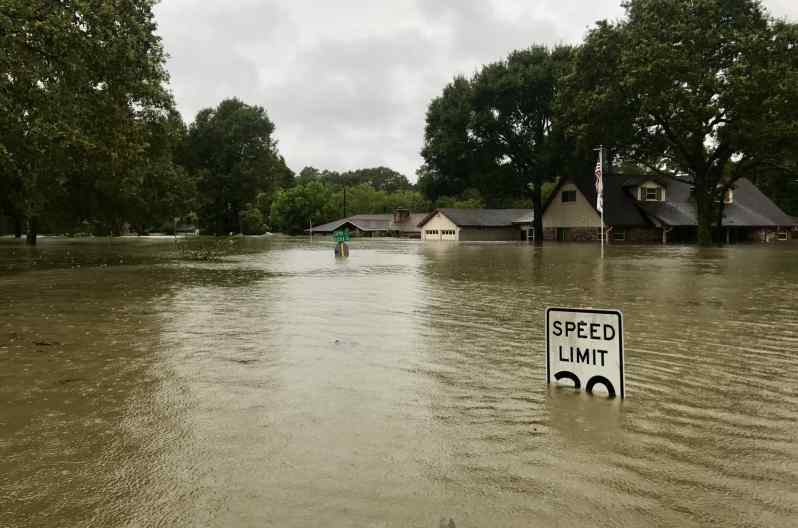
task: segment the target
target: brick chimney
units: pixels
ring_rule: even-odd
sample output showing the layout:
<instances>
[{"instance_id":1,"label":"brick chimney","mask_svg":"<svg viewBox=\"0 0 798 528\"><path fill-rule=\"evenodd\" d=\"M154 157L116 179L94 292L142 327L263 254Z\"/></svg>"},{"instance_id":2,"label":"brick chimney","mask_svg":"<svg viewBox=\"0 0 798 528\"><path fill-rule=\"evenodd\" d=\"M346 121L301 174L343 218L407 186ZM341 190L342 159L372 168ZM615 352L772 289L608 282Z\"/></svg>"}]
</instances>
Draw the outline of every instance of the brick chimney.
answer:
<instances>
[{"instance_id":1,"label":"brick chimney","mask_svg":"<svg viewBox=\"0 0 798 528\"><path fill-rule=\"evenodd\" d=\"M408 221L410 217L410 213L408 209L402 208L398 208L394 210L393 217L393 224L400 224Z\"/></svg>"}]
</instances>

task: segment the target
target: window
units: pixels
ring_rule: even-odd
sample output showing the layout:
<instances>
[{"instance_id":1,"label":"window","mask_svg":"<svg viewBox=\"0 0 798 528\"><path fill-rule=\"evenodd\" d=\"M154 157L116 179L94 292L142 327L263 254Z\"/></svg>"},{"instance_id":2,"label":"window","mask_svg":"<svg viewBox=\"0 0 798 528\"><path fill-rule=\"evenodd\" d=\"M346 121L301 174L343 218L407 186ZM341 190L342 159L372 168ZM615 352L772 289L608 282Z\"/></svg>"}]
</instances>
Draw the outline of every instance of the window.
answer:
<instances>
[{"instance_id":1,"label":"window","mask_svg":"<svg viewBox=\"0 0 798 528\"><path fill-rule=\"evenodd\" d=\"M614 242L615 241L625 241L626 239L626 233L625 229L619 229L617 230L613 230L612 234Z\"/></svg>"},{"instance_id":2,"label":"window","mask_svg":"<svg viewBox=\"0 0 798 528\"><path fill-rule=\"evenodd\" d=\"M427 230L425 231L426 235L438 235L438 230Z\"/></svg>"},{"instance_id":3,"label":"window","mask_svg":"<svg viewBox=\"0 0 798 528\"><path fill-rule=\"evenodd\" d=\"M645 186L640 188L640 200L645 201L663 201L664 192L662 188L658 186Z\"/></svg>"},{"instance_id":4,"label":"window","mask_svg":"<svg viewBox=\"0 0 798 528\"><path fill-rule=\"evenodd\" d=\"M455 235L455 231L453 230L441 230L441 234L443 235L452 236L450 235Z\"/></svg>"},{"instance_id":5,"label":"window","mask_svg":"<svg viewBox=\"0 0 798 528\"><path fill-rule=\"evenodd\" d=\"M731 189L727 189L724 193L723 200L724 204L729 204L733 203L733 192Z\"/></svg>"},{"instance_id":6,"label":"window","mask_svg":"<svg viewBox=\"0 0 798 528\"><path fill-rule=\"evenodd\" d=\"M785 231L781 232L777 232L777 240L784 241L788 240L788 233Z\"/></svg>"},{"instance_id":7,"label":"window","mask_svg":"<svg viewBox=\"0 0 798 528\"><path fill-rule=\"evenodd\" d=\"M576 200L576 190L565 190L567 191L562 191L561 196L562 203L575 202Z\"/></svg>"}]
</instances>

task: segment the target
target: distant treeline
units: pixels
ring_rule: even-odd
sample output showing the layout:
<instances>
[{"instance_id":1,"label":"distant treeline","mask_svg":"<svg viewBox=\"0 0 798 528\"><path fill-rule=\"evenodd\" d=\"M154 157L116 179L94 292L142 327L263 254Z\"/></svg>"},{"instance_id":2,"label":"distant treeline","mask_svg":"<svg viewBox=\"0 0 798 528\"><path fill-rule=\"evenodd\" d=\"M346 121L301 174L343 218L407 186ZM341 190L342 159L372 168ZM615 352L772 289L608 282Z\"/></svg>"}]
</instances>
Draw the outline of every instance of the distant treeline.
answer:
<instances>
[{"instance_id":1,"label":"distant treeline","mask_svg":"<svg viewBox=\"0 0 798 528\"><path fill-rule=\"evenodd\" d=\"M533 207L539 211L557 179L579 172L593 171L598 144L607 147L607 168L685 175L693 179L701 243L709 243L723 220L723 192L742 176L754 181L790 214L798 212L798 25L770 17L756 0L628 0L624 20L597 23L579 46L533 47L510 52L507 58L482 67L472 77L457 76L427 108L423 158L415 186L404 176L384 166L339 173L307 167L296 176L288 167L274 138L275 127L264 108L231 98L198 113L191 124L185 125L168 90L164 51L153 16L154 0L55 2L47 0L9 0L0 5L0 227L35 240L37 232L115 234L129 228L134 232L169 231L179 224L197 225L204 234L301 232L310 224L359 213L389 212L399 206L422 212L435 207ZM537 241L542 241L540 215L536 215Z\"/></svg>"}]
</instances>

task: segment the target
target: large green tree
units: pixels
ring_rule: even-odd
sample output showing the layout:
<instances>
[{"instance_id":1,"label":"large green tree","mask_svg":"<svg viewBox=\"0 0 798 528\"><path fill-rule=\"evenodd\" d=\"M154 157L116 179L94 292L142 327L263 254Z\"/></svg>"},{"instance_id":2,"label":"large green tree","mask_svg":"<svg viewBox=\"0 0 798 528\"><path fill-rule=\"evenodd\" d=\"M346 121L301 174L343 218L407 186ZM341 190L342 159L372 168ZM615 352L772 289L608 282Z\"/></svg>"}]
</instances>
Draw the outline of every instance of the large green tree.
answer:
<instances>
[{"instance_id":1,"label":"large green tree","mask_svg":"<svg viewBox=\"0 0 798 528\"><path fill-rule=\"evenodd\" d=\"M552 50L539 45L528 49L512 52L506 60L485 66L473 80L473 98L472 135L477 145L498 165L506 165L512 172L512 190L520 193L526 186L531 190L533 207L536 212L534 222L535 239L538 244L543 242L542 209L543 184L556 178L567 154L565 150L566 140L555 111L555 103L563 73L567 70L572 50L568 47L559 47Z\"/></svg>"},{"instance_id":2,"label":"large green tree","mask_svg":"<svg viewBox=\"0 0 798 528\"><path fill-rule=\"evenodd\" d=\"M270 207L270 200L279 189L291 186L293 182L293 175L278 152L276 141L273 137L274 125L262 107L249 105L237 99L229 99L221 102L218 107L201 110L189 130L183 154L183 163L196 176L200 201L199 214L201 226L205 231L217 234L240 231L242 227L242 213L251 208L247 204L260 203L259 207Z\"/></svg>"},{"instance_id":3,"label":"large green tree","mask_svg":"<svg viewBox=\"0 0 798 528\"><path fill-rule=\"evenodd\" d=\"M331 190L323 181L312 181L283 190L277 191L271 206L270 220L274 230L290 234L300 234L311 225L316 225L331 220L334 215L330 202Z\"/></svg>"},{"instance_id":4,"label":"large green tree","mask_svg":"<svg viewBox=\"0 0 798 528\"><path fill-rule=\"evenodd\" d=\"M795 25L771 19L757 0L632 0L624 3L627 17L616 23L601 22L589 33L576 58L573 73L566 84L571 123L597 143L611 144L619 156L657 171L692 177L698 221L698 237L701 244L712 243L712 225L721 225L723 213L722 193L741 177L754 177L762 170L787 174L793 169L785 160L798 144L798 32Z\"/></svg>"},{"instance_id":5,"label":"large green tree","mask_svg":"<svg viewBox=\"0 0 798 528\"><path fill-rule=\"evenodd\" d=\"M124 189L129 189L133 175L147 148L142 123L155 112L165 116L172 107L172 99L165 87L164 55L152 12L154 0L78 0L55 2L47 0L3 0L0 4L0 168L13 196L4 206L8 213L26 221L29 243L35 243L38 225L42 219L78 219L78 215L113 217Z\"/></svg>"},{"instance_id":6,"label":"large green tree","mask_svg":"<svg viewBox=\"0 0 798 528\"><path fill-rule=\"evenodd\" d=\"M572 147L568 141L558 116L556 104L562 77L570 65L572 49L567 47L550 48L536 46L513 52L504 60L484 66L472 79L457 78L445 88L441 96L432 101L428 110L423 154L425 165L420 172L418 186L433 201L445 196L443 203L468 201L465 194L468 190L477 191L489 205L505 204L530 192L534 209L541 212L543 184L559 177ZM537 214L535 223L536 241L542 242L542 216Z\"/></svg>"},{"instance_id":7,"label":"large green tree","mask_svg":"<svg viewBox=\"0 0 798 528\"><path fill-rule=\"evenodd\" d=\"M431 102L426 113L425 140L422 153L425 163L418 175L418 186L427 197L434 201L439 197L457 195L472 186L473 181L478 177L482 164L478 156L478 151L470 133L473 110L472 85L466 77L458 76L444 88L443 93Z\"/></svg>"}]
</instances>

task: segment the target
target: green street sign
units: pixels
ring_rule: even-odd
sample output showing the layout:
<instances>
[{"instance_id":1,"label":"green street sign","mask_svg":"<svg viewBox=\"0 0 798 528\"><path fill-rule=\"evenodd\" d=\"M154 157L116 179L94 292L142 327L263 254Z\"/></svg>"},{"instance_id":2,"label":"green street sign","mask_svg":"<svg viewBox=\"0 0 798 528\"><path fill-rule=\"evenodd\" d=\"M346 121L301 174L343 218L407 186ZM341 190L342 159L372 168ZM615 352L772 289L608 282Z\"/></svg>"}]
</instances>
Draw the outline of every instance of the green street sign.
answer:
<instances>
[{"instance_id":1,"label":"green street sign","mask_svg":"<svg viewBox=\"0 0 798 528\"><path fill-rule=\"evenodd\" d=\"M337 242L345 242L350 240L350 235L348 230L344 228L344 230L334 232L334 235Z\"/></svg>"}]
</instances>

